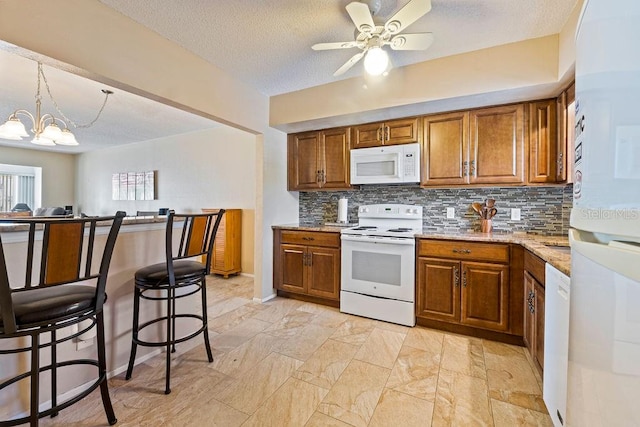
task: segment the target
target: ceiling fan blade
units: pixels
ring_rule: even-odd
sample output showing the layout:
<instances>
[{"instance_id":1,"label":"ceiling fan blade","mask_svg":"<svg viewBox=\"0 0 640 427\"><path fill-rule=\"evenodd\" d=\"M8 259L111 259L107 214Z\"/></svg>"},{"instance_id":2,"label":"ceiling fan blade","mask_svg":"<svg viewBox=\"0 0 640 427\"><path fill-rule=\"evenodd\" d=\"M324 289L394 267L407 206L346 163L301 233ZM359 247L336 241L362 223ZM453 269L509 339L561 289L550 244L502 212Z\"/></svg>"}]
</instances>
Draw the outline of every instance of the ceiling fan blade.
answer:
<instances>
[{"instance_id":1,"label":"ceiling fan blade","mask_svg":"<svg viewBox=\"0 0 640 427\"><path fill-rule=\"evenodd\" d=\"M318 43L313 45L312 48L314 50L321 50L342 49L356 47L359 45L356 41L350 41L348 42L338 42Z\"/></svg>"},{"instance_id":2,"label":"ceiling fan blade","mask_svg":"<svg viewBox=\"0 0 640 427\"><path fill-rule=\"evenodd\" d=\"M355 1L350 3L346 6L346 10L354 23L359 32L371 33L374 29L375 25L369 9L368 5L361 2Z\"/></svg>"},{"instance_id":3,"label":"ceiling fan blade","mask_svg":"<svg viewBox=\"0 0 640 427\"><path fill-rule=\"evenodd\" d=\"M411 0L384 24L385 30L392 34L397 34L423 16L431 10L431 0Z\"/></svg>"},{"instance_id":4,"label":"ceiling fan blade","mask_svg":"<svg viewBox=\"0 0 640 427\"><path fill-rule=\"evenodd\" d=\"M415 33L411 34L401 34L392 38L389 43L392 50L424 50L431 46L434 40L433 33Z\"/></svg>"},{"instance_id":5,"label":"ceiling fan blade","mask_svg":"<svg viewBox=\"0 0 640 427\"><path fill-rule=\"evenodd\" d=\"M366 51L363 51L358 53L353 56L344 64L337 70L334 72L333 76L338 76L346 72L347 71L354 65L364 56L365 52Z\"/></svg>"}]
</instances>

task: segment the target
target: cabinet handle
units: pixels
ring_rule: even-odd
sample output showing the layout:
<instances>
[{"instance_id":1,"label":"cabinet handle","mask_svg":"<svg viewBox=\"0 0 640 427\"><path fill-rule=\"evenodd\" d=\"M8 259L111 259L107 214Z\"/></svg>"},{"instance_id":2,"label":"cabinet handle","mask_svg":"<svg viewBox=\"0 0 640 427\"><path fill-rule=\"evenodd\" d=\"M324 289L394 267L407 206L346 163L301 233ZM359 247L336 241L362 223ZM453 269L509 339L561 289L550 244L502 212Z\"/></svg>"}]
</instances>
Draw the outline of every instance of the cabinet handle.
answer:
<instances>
[{"instance_id":1,"label":"cabinet handle","mask_svg":"<svg viewBox=\"0 0 640 427\"><path fill-rule=\"evenodd\" d=\"M528 308L531 314L534 314L535 312L535 307L534 303L535 299L535 295L534 291L529 291L529 292L527 300L528 304Z\"/></svg>"},{"instance_id":2,"label":"cabinet handle","mask_svg":"<svg viewBox=\"0 0 640 427\"><path fill-rule=\"evenodd\" d=\"M387 124L387 126L385 126L385 140L388 141L390 140L390 128Z\"/></svg>"},{"instance_id":3,"label":"cabinet handle","mask_svg":"<svg viewBox=\"0 0 640 427\"><path fill-rule=\"evenodd\" d=\"M475 160L471 160L469 164L470 164L470 167L469 176L475 176Z\"/></svg>"},{"instance_id":4,"label":"cabinet handle","mask_svg":"<svg viewBox=\"0 0 640 427\"><path fill-rule=\"evenodd\" d=\"M469 162L465 161L463 163L463 168L462 173L463 177L469 175L468 170L468 163Z\"/></svg>"},{"instance_id":5,"label":"cabinet handle","mask_svg":"<svg viewBox=\"0 0 640 427\"><path fill-rule=\"evenodd\" d=\"M453 253L466 254L470 254L471 252L471 250L467 249L453 249L452 251Z\"/></svg>"},{"instance_id":6,"label":"cabinet handle","mask_svg":"<svg viewBox=\"0 0 640 427\"><path fill-rule=\"evenodd\" d=\"M305 265L310 266L312 265L312 253L307 253L307 264Z\"/></svg>"},{"instance_id":7,"label":"cabinet handle","mask_svg":"<svg viewBox=\"0 0 640 427\"><path fill-rule=\"evenodd\" d=\"M321 171L319 170L317 170L316 175L316 182L319 183L321 182L320 177L320 175Z\"/></svg>"},{"instance_id":8,"label":"cabinet handle","mask_svg":"<svg viewBox=\"0 0 640 427\"><path fill-rule=\"evenodd\" d=\"M326 173L323 169L321 172L321 181L322 185L325 185L327 181L326 178Z\"/></svg>"},{"instance_id":9,"label":"cabinet handle","mask_svg":"<svg viewBox=\"0 0 640 427\"><path fill-rule=\"evenodd\" d=\"M559 173L562 173L564 166L563 157L563 153L559 153L559 157L557 161L557 164Z\"/></svg>"},{"instance_id":10,"label":"cabinet handle","mask_svg":"<svg viewBox=\"0 0 640 427\"><path fill-rule=\"evenodd\" d=\"M467 288L467 272L465 269L463 272L463 287Z\"/></svg>"},{"instance_id":11,"label":"cabinet handle","mask_svg":"<svg viewBox=\"0 0 640 427\"><path fill-rule=\"evenodd\" d=\"M377 131L377 138L375 138L379 141L383 142L383 139L381 133L382 128L378 128Z\"/></svg>"},{"instance_id":12,"label":"cabinet handle","mask_svg":"<svg viewBox=\"0 0 640 427\"><path fill-rule=\"evenodd\" d=\"M316 239L314 237L310 237L304 236L303 238L302 236L302 240L308 241L312 241Z\"/></svg>"},{"instance_id":13,"label":"cabinet handle","mask_svg":"<svg viewBox=\"0 0 640 427\"><path fill-rule=\"evenodd\" d=\"M457 266L454 266L453 270L454 274L454 287L458 287L459 285L459 270Z\"/></svg>"}]
</instances>

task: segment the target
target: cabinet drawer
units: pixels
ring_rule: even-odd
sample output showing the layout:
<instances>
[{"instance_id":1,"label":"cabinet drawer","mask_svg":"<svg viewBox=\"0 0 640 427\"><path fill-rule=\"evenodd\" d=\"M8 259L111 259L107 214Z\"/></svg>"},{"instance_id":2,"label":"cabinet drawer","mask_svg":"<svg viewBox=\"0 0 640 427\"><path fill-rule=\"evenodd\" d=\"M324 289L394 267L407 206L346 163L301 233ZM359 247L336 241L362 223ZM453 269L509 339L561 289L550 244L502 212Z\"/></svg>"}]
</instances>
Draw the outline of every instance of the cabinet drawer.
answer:
<instances>
[{"instance_id":1,"label":"cabinet drawer","mask_svg":"<svg viewBox=\"0 0 640 427\"><path fill-rule=\"evenodd\" d=\"M286 230L281 232L281 243L307 245L309 246L340 247L340 236L338 233L322 232L291 231L290 231Z\"/></svg>"},{"instance_id":2,"label":"cabinet drawer","mask_svg":"<svg viewBox=\"0 0 640 427\"><path fill-rule=\"evenodd\" d=\"M483 243L464 241L444 241L438 240L420 239L418 248L420 256L426 256L453 259L496 262L501 263L509 263L509 244Z\"/></svg>"},{"instance_id":3,"label":"cabinet drawer","mask_svg":"<svg viewBox=\"0 0 640 427\"><path fill-rule=\"evenodd\" d=\"M545 282L545 262L540 258L534 254L527 250L526 249L524 256L524 270L529 272L538 282L544 286Z\"/></svg>"}]
</instances>

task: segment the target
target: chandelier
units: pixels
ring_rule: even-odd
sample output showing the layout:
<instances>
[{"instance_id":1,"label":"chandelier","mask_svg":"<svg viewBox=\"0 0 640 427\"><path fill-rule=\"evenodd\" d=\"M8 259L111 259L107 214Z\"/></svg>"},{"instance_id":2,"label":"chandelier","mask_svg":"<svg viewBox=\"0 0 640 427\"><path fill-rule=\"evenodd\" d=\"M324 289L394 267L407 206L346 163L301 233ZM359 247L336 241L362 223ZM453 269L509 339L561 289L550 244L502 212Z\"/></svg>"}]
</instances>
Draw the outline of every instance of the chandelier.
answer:
<instances>
[{"instance_id":1,"label":"chandelier","mask_svg":"<svg viewBox=\"0 0 640 427\"><path fill-rule=\"evenodd\" d=\"M12 113L4 124L0 125L0 138L12 140L22 140L30 136L21 120L18 116L23 116L29 118L32 126L31 131L33 135L32 143L37 145L48 146L62 145L71 146L75 146L79 145L74 135L69 129L69 123L75 128L87 128L93 125L99 118L106 105L108 98L113 92L105 89L100 90L106 95L104 101L94 120L87 124L80 125L71 120L64 115L53 98L47 81L42 69L42 64L38 61L38 70L37 91L35 96L36 102L35 116L25 109L18 109ZM41 96L40 92L41 80L44 81L47 92L55 108L62 118L57 117L49 113L41 114ZM58 122L62 127L58 127Z\"/></svg>"}]
</instances>

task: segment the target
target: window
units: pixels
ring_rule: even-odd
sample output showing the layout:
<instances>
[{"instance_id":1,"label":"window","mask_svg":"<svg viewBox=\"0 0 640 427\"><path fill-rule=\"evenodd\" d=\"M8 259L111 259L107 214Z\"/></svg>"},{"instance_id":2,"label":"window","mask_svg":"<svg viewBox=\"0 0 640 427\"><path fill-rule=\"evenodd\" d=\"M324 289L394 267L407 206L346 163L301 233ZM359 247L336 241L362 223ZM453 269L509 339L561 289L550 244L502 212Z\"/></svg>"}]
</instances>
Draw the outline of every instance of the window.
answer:
<instances>
[{"instance_id":1,"label":"window","mask_svg":"<svg viewBox=\"0 0 640 427\"><path fill-rule=\"evenodd\" d=\"M23 203L33 210L41 205L41 168L37 167L4 164L0 164L0 212L11 211L14 206L19 203Z\"/></svg>"}]
</instances>

